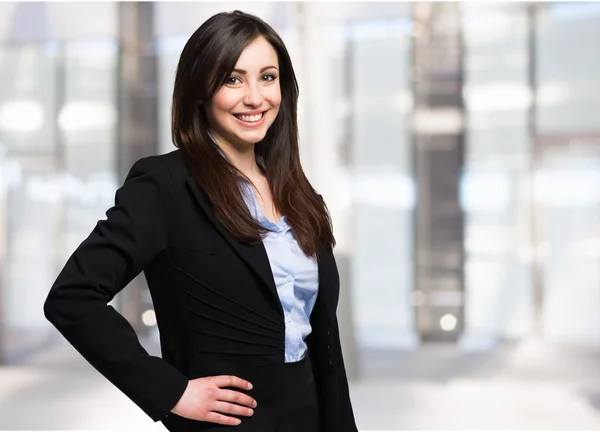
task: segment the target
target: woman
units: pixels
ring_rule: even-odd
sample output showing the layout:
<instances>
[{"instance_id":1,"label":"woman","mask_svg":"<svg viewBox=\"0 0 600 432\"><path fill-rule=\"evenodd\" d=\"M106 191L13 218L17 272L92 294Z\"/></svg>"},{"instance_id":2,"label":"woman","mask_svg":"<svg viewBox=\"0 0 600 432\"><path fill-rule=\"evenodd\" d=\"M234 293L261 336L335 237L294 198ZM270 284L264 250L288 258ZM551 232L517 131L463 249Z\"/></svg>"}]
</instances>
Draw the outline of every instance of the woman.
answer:
<instances>
[{"instance_id":1,"label":"woman","mask_svg":"<svg viewBox=\"0 0 600 432\"><path fill-rule=\"evenodd\" d=\"M333 255L334 238L326 206L305 177L300 164L296 116L298 91L292 64L283 42L270 26L253 16L238 11L214 15L193 34L182 51L175 79L172 112L172 134L177 150L165 155L142 158L134 164L123 186L116 193L115 204L69 259L49 293L44 308L47 319L100 372L151 417L173 431L221 431L225 429L266 432L321 431L356 431L340 344L336 313L340 283ZM145 273L155 308L163 358L151 357L141 346L130 324L107 303L141 271Z\"/></svg>"}]
</instances>

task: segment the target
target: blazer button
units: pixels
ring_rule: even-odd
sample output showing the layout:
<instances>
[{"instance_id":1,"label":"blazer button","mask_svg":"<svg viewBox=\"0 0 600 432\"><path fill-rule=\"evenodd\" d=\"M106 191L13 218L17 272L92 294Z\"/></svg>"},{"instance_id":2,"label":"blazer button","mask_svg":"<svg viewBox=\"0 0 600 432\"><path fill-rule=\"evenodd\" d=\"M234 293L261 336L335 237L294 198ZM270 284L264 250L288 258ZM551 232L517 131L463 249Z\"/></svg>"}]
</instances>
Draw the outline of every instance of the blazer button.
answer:
<instances>
[{"instance_id":1,"label":"blazer button","mask_svg":"<svg viewBox=\"0 0 600 432\"><path fill-rule=\"evenodd\" d=\"M329 344L328 347L327 347L329 351L331 350L331 346Z\"/></svg>"}]
</instances>

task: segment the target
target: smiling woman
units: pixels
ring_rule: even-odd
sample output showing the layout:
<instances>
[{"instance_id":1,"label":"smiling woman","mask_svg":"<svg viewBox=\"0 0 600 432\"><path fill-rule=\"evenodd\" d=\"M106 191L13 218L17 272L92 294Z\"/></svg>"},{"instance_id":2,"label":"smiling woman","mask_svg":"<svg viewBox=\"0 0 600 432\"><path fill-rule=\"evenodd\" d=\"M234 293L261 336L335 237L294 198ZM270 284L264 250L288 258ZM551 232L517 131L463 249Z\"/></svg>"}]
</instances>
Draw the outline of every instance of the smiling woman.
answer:
<instances>
[{"instance_id":1,"label":"smiling woman","mask_svg":"<svg viewBox=\"0 0 600 432\"><path fill-rule=\"evenodd\" d=\"M278 76L278 58L274 48L262 35L256 39L247 46L240 56L230 77L226 79L224 84L215 94L207 109L207 115L212 128L213 136L221 146L241 146L242 150L246 144L260 142L265 136L267 131L276 119L281 102L281 91Z\"/></svg>"},{"instance_id":2,"label":"smiling woman","mask_svg":"<svg viewBox=\"0 0 600 432\"><path fill-rule=\"evenodd\" d=\"M187 166L197 183L209 197L217 218L237 239L253 244L261 242L261 235L267 232L249 213L239 187L240 181L249 181L257 191L259 201L269 220L285 215L303 252L314 257L319 243L331 249L335 244L329 215L321 197L309 183L301 166L298 145L297 111L298 87L290 56L281 38L268 24L254 16L236 11L216 15L207 20L190 38L182 51L175 79L172 108L172 134L175 145L180 148Z\"/></svg>"},{"instance_id":3,"label":"smiling woman","mask_svg":"<svg viewBox=\"0 0 600 432\"><path fill-rule=\"evenodd\" d=\"M114 205L69 259L51 289L43 309L48 319L93 366L156 421L160 421L171 431L198 431L213 432L233 429L248 432L357 432L349 394L336 313L339 294L339 277L333 253L335 242L327 207L304 174L299 158L297 116L298 87L287 48L272 28L257 17L236 11L214 15L193 34L183 49L177 70L172 103L172 137L178 151L137 160L116 196ZM141 270L146 274L160 336L162 358L151 357L141 346L131 325L108 304Z\"/></svg>"}]
</instances>

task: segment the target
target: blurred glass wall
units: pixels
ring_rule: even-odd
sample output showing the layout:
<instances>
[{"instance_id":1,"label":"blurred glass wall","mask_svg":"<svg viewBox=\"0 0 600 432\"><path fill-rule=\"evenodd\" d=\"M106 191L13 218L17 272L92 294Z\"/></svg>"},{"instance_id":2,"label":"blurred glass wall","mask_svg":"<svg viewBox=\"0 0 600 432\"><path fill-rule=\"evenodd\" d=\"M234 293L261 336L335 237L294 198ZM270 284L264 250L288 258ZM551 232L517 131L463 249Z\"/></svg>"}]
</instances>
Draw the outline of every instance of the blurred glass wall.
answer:
<instances>
[{"instance_id":1,"label":"blurred glass wall","mask_svg":"<svg viewBox=\"0 0 600 432\"><path fill-rule=\"evenodd\" d=\"M595 82L600 73L600 58L594 42L600 34L599 3L497 3L460 5L465 126L465 160L460 181L460 199L464 216L464 332L459 342L463 348L480 348L537 334L549 340L597 344L600 338L600 89ZM416 188L413 140L413 53L415 37L413 3L367 2L155 2L154 6L154 53L158 70L159 149L163 153L174 149L170 139L170 102L176 63L186 40L203 21L218 11L239 9L258 15L274 26L289 47L300 85L300 144L304 167L311 181L325 197L333 217L344 289L341 307L347 343L355 343L360 351L374 349L412 350L420 345L419 329L415 324L415 204L425 191ZM17 354L44 347L56 334L42 316L43 299L64 262L113 202L114 192L123 179L116 173L120 38L118 3L0 3L0 166L2 178L0 313L4 352L14 352L13 361L26 361Z\"/></svg>"},{"instance_id":2,"label":"blurred glass wall","mask_svg":"<svg viewBox=\"0 0 600 432\"><path fill-rule=\"evenodd\" d=\"M540 245L541 277L544 283L544 304L542 320L544 333L550 340L571 341L596 344L600 341L600 115L600 87L597 80L600 75L600 54L593 43L600 35L600 3L553 3L539 14L535 37L537 45L535 56L537 67L536 76L538 91L536 95L537 109L535 115L536 126L535 147L535 184L536 238Z\"/></svg>"},{"instance_id":3,"label":"blurred glass wall","mask_svg":"<svg viewBox=\"0 0 600 432\"><path fill-rule=\"evenodd\" d=\"M484 7L465 5L463 16L465 55L465 101L468 113L467 152L463 181L463 203L467 217L465 238L466 310L467 337L487 344L500 337L514 339L537 333L549 341L597 344L600 340L600 224L599 165L600 147L599 86L594 82L600 71L600 57L592 42L600 30L600 5L596 3L563 2L541 6L495 4Z\"/></svg>"},{"instance_id":4,"label":"blurred glass wall","mask_svg":"<svg viewBox=\"0 0 600 432\"><path fill-rule=\"evenodd\" d=\"M517 338L532 332L533 311L530 257L530 221L528 215L528 182L530 145L529 126L529 112L532 99L528 73L529 63L529 27L527 6L523 4L515 5L497 4L485 7L470 5L463 6L462 25L465 54L464 59L464 99L467 118L465 160L461 185L461 201L466 218L465 227L465 332L462 343L477 345L495 343L500 337Z\"/></svg>"},{"instance_id":5,"label":"blurred glass wall","mask_svg":"<svg viewBox=\"0 0 600 432\"><path fill-rule=\"evenodd\" d=\"M84 239L114 200L114 192L118 184L115 174L116 64L118 47L116 30L117 10L115 3L27 3L7 2L0 5L0 159L3 183L2 255L0 287L1 323L4 350L19 355L46 345L51 332L42 312L43 301L59 270L75 247Z\"/></svg>"}]
</instances>

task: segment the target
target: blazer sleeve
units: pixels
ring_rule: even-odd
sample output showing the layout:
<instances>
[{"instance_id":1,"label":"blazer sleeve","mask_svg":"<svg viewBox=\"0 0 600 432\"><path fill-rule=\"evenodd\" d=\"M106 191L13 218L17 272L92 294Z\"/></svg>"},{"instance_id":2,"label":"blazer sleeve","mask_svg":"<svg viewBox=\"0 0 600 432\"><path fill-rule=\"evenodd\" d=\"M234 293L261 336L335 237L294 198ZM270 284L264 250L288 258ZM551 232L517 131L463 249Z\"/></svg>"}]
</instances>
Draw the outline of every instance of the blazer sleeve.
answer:
<instances>
[{"instance_id":1,"label":"blazer sleeve","mask_svg":"<svg viewBox=\"0 0 600 432\"><path fill-rule=\"evenodd\" d=\"M157 254L166 247L169 229L168 210L172 196L170 176L163 164L154 157L139 159L132 167L123 185L116 191L115 204L106 213L107 218L98 222L94 229L70 257L51 288L44 304L44 315L78 352L96 369L156 422L167 415L183 394L189 381L183 373L159 357L151 356L141 345L134 330L128 321L107 303L148 265Z\"/></svg>"}]
</instances>

